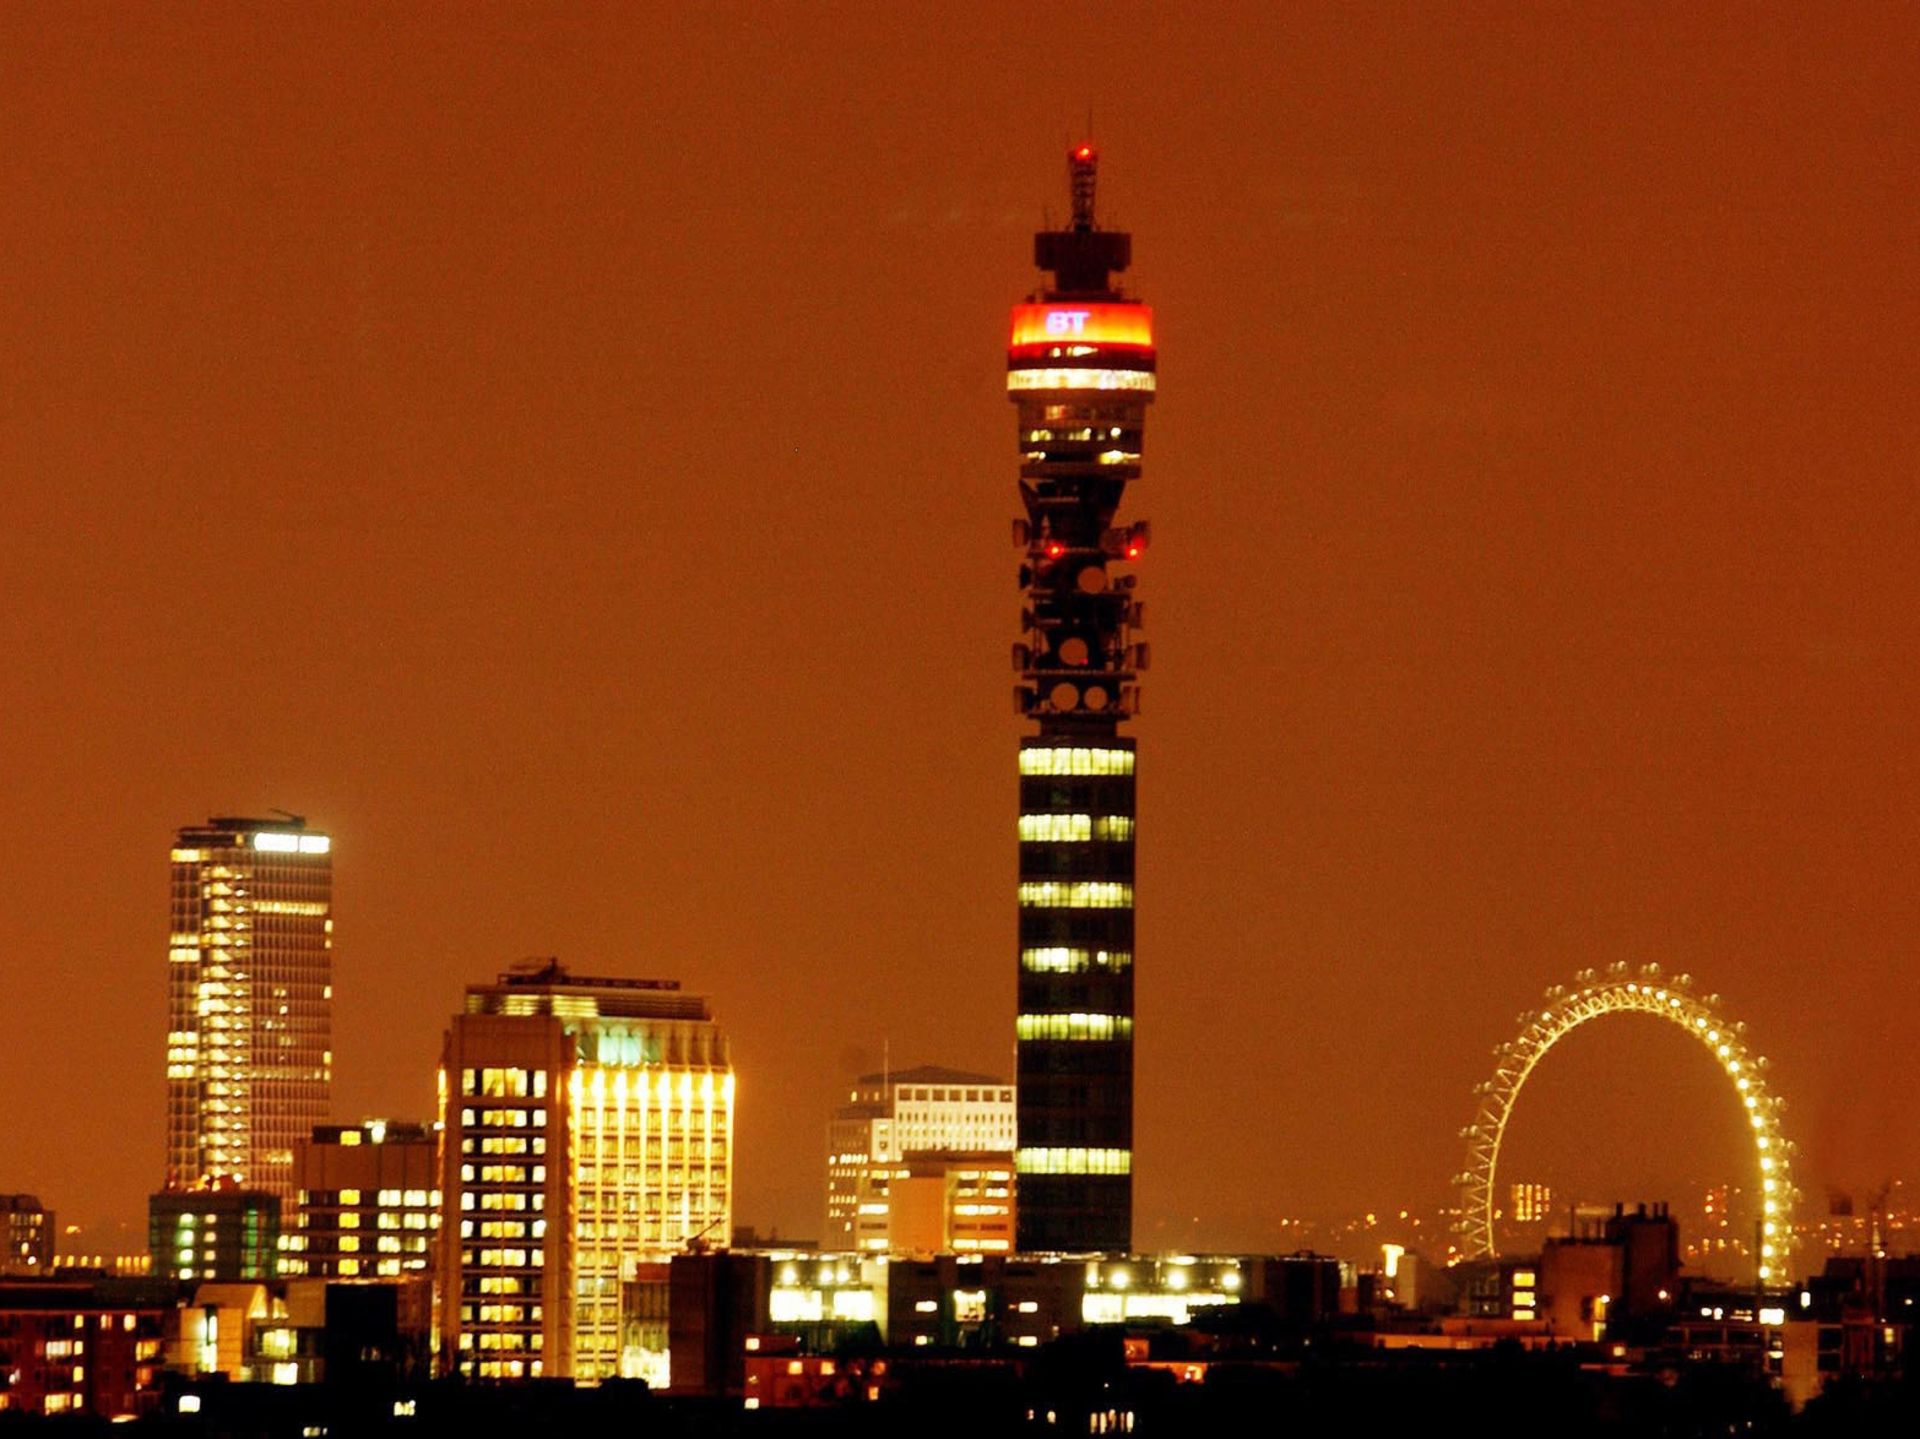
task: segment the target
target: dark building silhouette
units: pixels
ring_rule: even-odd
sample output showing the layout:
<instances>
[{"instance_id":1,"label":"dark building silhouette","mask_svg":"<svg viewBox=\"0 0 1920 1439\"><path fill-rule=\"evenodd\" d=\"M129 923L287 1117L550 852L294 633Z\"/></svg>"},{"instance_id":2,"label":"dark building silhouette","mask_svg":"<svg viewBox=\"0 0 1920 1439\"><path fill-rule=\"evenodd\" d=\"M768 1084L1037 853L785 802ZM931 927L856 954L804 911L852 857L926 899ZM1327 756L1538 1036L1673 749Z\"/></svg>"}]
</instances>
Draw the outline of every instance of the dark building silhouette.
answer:
<instances>
[{"instance_id":1,"label":"dark building silhouette","mask_svg":"<svg viewBox=\"0 0 1920 1439\"><path fill-rule=\"evenodd\" d=\"M1577 1218L1570 1235L1546 1239L1539 1260L1540 1311L1557 1333L1597 1339L1602 1332L1626 1333L1622 1327L1653 1320L1660 1324L1673 1309L1680 1287L1679 1230L1664 1204L1642 1205L1632 1212L1617 1204L1611 1216Z\"/></svg>"},{"instance_id":2,"label":"dark building silhouette","mask_svg":"<svg viewBox=\"0 0 1920 1439\"><path fill-rule=\"evenodd\" d=\"M1128 566L1145 550L1146 525L1115 523L1126 485L1140 473L1145 411L1156 384L1150 310L1121 292L1114 278L1130 261L1130 235L1097 228L1094 215L1096 153L1083 144L1069 154L1073 214L1068 228L1035 235L1035 260L1048 281L1013 312L1007 387L1018 408L1024 518L1015 522L1023 603L1022 638L1014 647L1016 708L1039 728L1021 740L1019 841L1018 1188L1017 1247L1023 1251L1125 1251L1131 1247L1135 749L1119 728L1134 712L1147 646L1133 642L1141 616Z\"/></svg>"},{"instance_id":3,"label":"dark building silhouette","mask_svg":"<svg viewBox=\"0 0 1920 1439\"><path fill-rule=\"evenodd\" d=\"M0 1241L4 1241L4 1248L0 1250L0 1274L38 1274L50 1272L53 1266L55 1225L53 1211L45 1207L36 1196L28 1194L0 1194Z\"/></svg>"}]
</instances>

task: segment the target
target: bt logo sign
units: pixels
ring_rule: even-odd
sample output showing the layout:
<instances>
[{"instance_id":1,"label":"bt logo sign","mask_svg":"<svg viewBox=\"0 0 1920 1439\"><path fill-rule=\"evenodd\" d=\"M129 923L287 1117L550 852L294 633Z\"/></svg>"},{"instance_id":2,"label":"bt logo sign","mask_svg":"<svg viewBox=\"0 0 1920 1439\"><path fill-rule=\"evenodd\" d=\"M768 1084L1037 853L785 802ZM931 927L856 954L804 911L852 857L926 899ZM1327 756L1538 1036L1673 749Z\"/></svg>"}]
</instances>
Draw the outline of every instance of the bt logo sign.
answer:
<instances>
[{"instance_id":1,"label":"bt logo sign","mask_svg":"<svg viewBox=\"0 0 1920 1439\"><path fill-rule=\"evenodd\" d=\"M1077 336L1083 333L1091 312L1085 310L1055 310L1047 313L1045 319L1045 329L1049 335L1062 336Z\"/></svg>"}]
</instances>

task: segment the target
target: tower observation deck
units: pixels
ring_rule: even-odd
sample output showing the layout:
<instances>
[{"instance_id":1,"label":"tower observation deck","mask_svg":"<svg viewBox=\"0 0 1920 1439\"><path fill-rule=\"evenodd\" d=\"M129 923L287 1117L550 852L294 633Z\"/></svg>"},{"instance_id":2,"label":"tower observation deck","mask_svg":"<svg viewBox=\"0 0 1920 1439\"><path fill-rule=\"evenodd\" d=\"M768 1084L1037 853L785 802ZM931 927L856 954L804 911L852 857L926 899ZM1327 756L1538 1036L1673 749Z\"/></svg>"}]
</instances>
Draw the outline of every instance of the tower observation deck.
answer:
<instances>
[{"instance_id":1,"label":"tower observation deck","mask_svg":"<svg viewBox=\"0 0 1920 1439\"><path fill-rule=\"evenodd\" d=\"M1019 743L1017 1248L1029 1252L1125 1251L1131 1248L1132 1168L1135 747L1119 726L1135 713L1148 648L1134 639L1142 616L1128 568L1146 550L1148 526L1115 521L1127 484L1140 475L1145 413L1156 387L1151 309L1123 293L1114 277L1130 264L1130 235L1097 227L1094 214L1097 155L1089 143L1070 151L1071 223L1035 236L1034 259L1048 281L1012 312L1007 389L1018 410L1022 518L1013 522L1023 603L1022 638L1013 646L1016 709L1038 726Z\"/></svg>"}]
</instances>

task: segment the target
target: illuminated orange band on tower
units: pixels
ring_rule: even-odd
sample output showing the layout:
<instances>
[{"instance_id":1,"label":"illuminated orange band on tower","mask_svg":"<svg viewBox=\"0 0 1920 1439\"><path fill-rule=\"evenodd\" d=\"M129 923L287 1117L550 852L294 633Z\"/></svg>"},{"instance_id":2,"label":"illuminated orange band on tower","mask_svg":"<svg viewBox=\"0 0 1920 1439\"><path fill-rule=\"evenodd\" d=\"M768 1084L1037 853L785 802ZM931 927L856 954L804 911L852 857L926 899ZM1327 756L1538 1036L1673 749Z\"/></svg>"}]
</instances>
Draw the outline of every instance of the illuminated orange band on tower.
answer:
<instances>
[{"instance_id":1,"label":"illuminated orange band on tower","mask_svg":"<svg viewBox=\"0 0 1920 1439\"><path fill-rule=\"evenodd\" d=\"M1013 307L1010 347L1018 352L1044 346L1075 345L1117 346L1146 351L1152 350L1152 312L1149 306L1129 303L1058 303L1024 304Z\"/></svg>"}]
</instances>

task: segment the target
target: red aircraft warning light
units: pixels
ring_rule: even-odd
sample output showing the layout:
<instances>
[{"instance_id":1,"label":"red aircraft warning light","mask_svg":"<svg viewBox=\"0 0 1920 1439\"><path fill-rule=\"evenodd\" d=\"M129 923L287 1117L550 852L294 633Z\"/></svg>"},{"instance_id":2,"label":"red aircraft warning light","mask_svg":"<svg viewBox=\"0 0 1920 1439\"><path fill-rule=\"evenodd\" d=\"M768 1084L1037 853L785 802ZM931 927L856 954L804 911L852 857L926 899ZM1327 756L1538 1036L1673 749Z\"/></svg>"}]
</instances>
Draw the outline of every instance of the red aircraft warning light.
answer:
<instances>
[{"instance_id":1,"label":"red aircraft warning light","mask_svg":"<svg viewBox=\"0 0 1920 1439\"><path fill-rule=\"evenodd\" d=\"M1093 145L1084 141L1072 151L1069 157L1070 189L1072 204L1072 229L1077 232L1090 232L1094 227L1094 199L1097 159Z\"/></svg>"}]
</instances>

